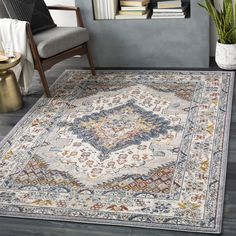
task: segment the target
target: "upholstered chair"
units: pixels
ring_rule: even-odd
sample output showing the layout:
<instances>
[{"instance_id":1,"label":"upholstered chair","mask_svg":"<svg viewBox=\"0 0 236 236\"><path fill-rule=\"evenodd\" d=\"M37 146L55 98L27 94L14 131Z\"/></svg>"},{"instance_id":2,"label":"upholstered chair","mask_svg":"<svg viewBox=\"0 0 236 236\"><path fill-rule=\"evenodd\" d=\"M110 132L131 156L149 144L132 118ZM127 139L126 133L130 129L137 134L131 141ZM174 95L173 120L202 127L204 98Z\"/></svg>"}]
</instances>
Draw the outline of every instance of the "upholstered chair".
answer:
<instances>
[{"instance_id":1,"label":"upholstered chair","mask_svg":"<svg viewBox=\"0 0 236 236\"><path fill-rule=\"evenodd\" d=\"M81 55L86 54L88 59L92 74L95 75L95 70L91 53L88 46L89 37L88 30L84 26L80 12L79 7L75 7L58 5L59 6L48 6L48 10L55 10L74 11L76 15L77 19L78 27L59 27L55 25L55 27L40 31L35 33L31 26L32 26L29 22L27 25L27 33L34 61L35 69L38 70L42 84L44 88L44 91L47 97L50 97L50 93L47 81L45 75L45 71L51 68L55 64L63 60L76 55ZM15 16L13 18L9 11L9 10L6 6L7 1L5 1L5 6L3 0L0 0L0 18L10 18L19 19ZM34 20L34 25L37 24Z\"/></svg>"}]
</instances>

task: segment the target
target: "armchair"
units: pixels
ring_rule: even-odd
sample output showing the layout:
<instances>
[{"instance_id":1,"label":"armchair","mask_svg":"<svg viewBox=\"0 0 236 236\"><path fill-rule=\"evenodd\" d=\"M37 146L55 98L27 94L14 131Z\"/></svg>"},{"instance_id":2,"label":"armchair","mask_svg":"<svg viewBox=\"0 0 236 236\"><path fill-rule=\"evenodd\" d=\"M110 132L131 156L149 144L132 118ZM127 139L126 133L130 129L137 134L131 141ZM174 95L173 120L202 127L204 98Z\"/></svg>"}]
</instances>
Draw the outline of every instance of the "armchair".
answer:
<instances>
[{"instance_id":1,"label":"armchair","mask_svg":"<svg viewBox=\"0 0 236 236\"><path fill-rule=\"evenodd\" d=\"M78 27L57 27L33 34L29 23L27 23L26 29L29 42L34 61L35 69L38 71L46 96L50 98L50 92L46 78L45 71L49 69L54 65L59 62L70 57L77 55L82 55L86 54L88 59L92 75L96 74L91 53L88 44L89 38L87 29L84 26L79 7L64 6L60 5L54 6L48 6L48 10L55 10L74 11L76 14ZM0 13L5 14L4 6L0 0ZM0 14L0 19L2 17Z\"/></svg>"}]
</instances>

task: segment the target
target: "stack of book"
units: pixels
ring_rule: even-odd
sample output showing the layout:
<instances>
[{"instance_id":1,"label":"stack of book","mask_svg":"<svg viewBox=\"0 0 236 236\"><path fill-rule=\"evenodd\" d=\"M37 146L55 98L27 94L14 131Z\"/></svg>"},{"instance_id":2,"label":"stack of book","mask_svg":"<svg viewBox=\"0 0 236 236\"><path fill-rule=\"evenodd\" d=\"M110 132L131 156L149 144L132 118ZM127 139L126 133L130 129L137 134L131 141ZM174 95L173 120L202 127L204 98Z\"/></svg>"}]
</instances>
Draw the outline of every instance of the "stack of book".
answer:
<instances>
[{"instance_id":1,"label":"stack of book","mask_svg":"<svg viewBox=\"0 0 236 236\"><path fill-rule=\"evenodd\" d=\"M152 19L158 19L175 18L185 18L188 7L188 5L182 5L182 1L180 0L162 0L157 2L157 8L154 8L153 10Z\"/></svg>"},{"instance_id":2,"label":"stack of book","mask_svg":"<svg viewBox=\"0 0 236 236\"><path fill-rule=\"evenodd\" d=\"M120 3L121 9L115 18L118 19L146 19L148 16L148 5L150 2L150 0L120 0Z\"/></svg>"},{"instance_id":3,"label":"stack of book","mask_svg":"<svg viewBox=\"0 0 236 236\"><path fill-rule=\"evenodd\" d=\"M95 19L98 20L115 19L115 16L117 12L118 8L118 0L93 0L93 6Z\"/></svg>"}]
</instances>

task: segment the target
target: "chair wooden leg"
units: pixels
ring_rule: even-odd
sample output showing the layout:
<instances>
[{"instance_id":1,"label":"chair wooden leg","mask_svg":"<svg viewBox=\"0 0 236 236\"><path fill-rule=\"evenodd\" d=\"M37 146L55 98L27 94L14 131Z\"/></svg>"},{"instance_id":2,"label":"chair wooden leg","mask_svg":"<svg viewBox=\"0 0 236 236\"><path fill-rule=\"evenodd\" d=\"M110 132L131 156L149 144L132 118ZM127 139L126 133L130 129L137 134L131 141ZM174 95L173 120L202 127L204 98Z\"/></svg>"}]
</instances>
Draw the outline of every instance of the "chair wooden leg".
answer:
<instances>
[{"instance_id":1,"label":"chair wooden leg","mask_svg":"<svg viewBox=\"0 0 236 236\"><path fill-rule=\"evenodd\" d=\"M45 75L45 74L41 66L39 66L38 70L40 77L44 90L45 94L48 98L51 97L50 91L48 85Z\"/></svg>"},{"instance_id":2,"label":"chair wooden leg","mask_svg":"<svg viewBox=\"0 0 236 236\"><path fill-rule=\"evenodd\" d=\"M91 51L88 45L89 44L86 44L87 56L91 71L92 75L96 76L94 75L96 75L96 71L94 65Z\"/></svg>"}]
</instances>

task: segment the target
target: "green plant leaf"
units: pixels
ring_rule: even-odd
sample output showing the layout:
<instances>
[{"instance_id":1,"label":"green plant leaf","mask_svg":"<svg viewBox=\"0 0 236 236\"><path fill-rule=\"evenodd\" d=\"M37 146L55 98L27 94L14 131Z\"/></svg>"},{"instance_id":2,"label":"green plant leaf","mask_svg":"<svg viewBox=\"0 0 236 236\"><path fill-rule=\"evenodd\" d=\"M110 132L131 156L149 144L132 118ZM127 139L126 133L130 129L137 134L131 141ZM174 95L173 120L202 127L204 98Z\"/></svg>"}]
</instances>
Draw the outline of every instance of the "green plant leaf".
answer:
<instances>
[{"instance_id":1,"label":"green plant leaf","mask_svg":"<svg viewBox=\"0 0 236 236\"><path fill-rule=\"evenodd\" d=\"M216 27L220 42L226 44L232 44L236 43L236 0L234 4L233 4L232 0L223 0L223 7L217 6L216 5L214 1L215 0L204 0L204 4L198 3L198 5L206 10L212 19Z\"/></svg>"}]
</instances>

